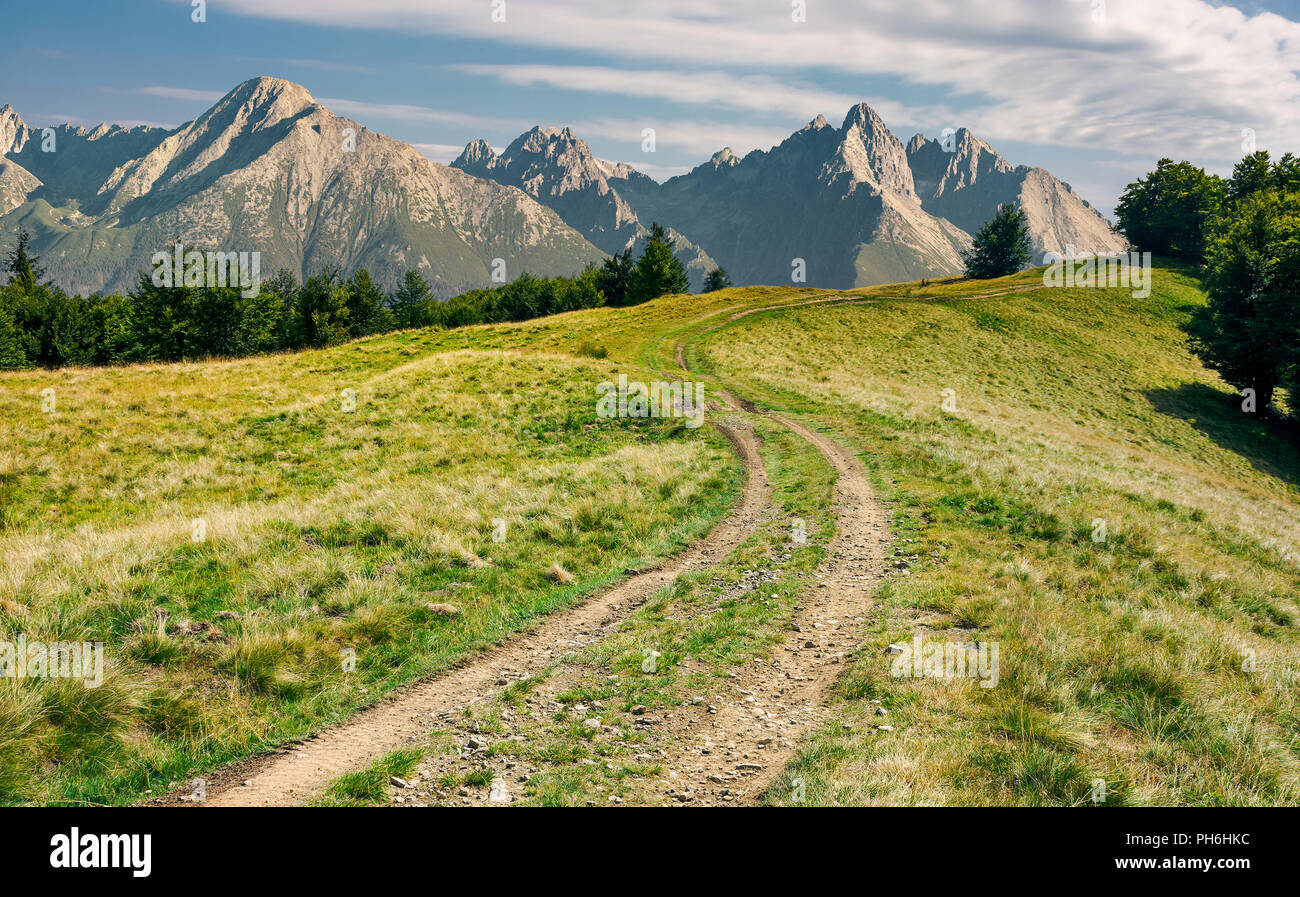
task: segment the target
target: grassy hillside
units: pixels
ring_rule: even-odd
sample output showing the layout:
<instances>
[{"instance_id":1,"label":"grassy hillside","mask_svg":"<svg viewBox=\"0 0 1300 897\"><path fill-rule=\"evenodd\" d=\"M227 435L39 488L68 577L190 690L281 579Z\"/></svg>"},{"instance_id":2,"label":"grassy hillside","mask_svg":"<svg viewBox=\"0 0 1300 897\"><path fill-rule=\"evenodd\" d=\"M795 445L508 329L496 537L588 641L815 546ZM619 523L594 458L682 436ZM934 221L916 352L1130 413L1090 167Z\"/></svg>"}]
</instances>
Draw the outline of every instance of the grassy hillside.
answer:
<instances>
[{"instance_id":1,"label":"grassy hillside","mask_svg":"<svg viewBox=\"0 0 1300 897\"><path fill-rule=\"evenodd\" d=\"M757 315L707 337L694 347L694 358L752 399L803 412L852 440L888 495L897 500L897 575L876 599L877 642L868 644L838 690L845 726L811 740L787 778L804 777L809 800L831 803L1089 803L1100 778L1107 803L1293 803L1300 798L1300 734L1296 682L1300 653L1300 447L1239 410L1228 389L1187 353L1177 326L1203 297L1188 276L1161 270L1151 298L1138 301L1122 290L1043 290L1035 272L974 289L964 284L908 291L914 298ZM973 681L892 677L884 647L920 634L926 641L999 642L1001 674L996 688L979 688ZM894 732L873 731L871 698L890 709ZM955 413L942 410L945 390L954 390ZM785 802L789 780L768 795Z\"/></svg>"},{"instance_id":2,"label":"grassy hillside","mask_svg":"<svg viewBox=\"0 0 1300 897\"><path fill-rule=\"evenodd\" d=\"M120 803L309 732L510 633L700 535L736 500L741 469L721 437L666 421L598 420L595 385L621 371L643 379L671 368L679 339L695 369L744 398L801 415L854 446L895 508L896 571L867 616L874 630L838 685L835 725L812 735L768 800L787 802L793 777L804 779L808 801L835 803L1090 803L1094 779L1105 779L1107 803L1295 803L1299 795L1296 687L1300 574L1300 452L1295 441L1235 411L1226 386L1188 355L1176 326L1203 297L1190 278L1159 271L1151 299L1136 301L1121 291L1043 290L1033 272L997 283L885 287L846 293L754 287L498 326L389 334L328 350L227 362L0 374L0 639L103 639L107 678L98 690L57 680L0 680L0 801ZM690 700L701 682L761 656L788 622L829 535L832 472L814 448L759 418L774 511L737 552L650 602L625 628L555 676L566 700L655 705ZM541 766L530 799L542 803L587 803L655 774L641 742L596 749L580 724L546 718L518 748ZM884 646L918 634L939 640L999 642L1001 670L995 689L967 681L891 678ZM339 785L329 803L383 798L383 763ZM617 678L652 643L664 661L654 679ZM791 550L789 517L808 520L808 547ZM832 302L729 320L736 309ZM734 586L758 577L773 587L755 602ZM878 732L874 700L888 708L893 732ZM454 603L461 614L440 617L427 603ZM42 412L44 389L54 389L56 411ZM526 684L500 698L522 702ZM950 388L956 412L939 407Z\"/></svg>"},{"instance_id":3,"label":"grassy hillside","mask_svg":"<svg viewBox=\"0 0 1300 897\"><path fill-rule=\"evenodd\" d=\"M474 349L475 334L457 334L455 351L432 352L409 332L317 352L221 363L9 374L0 378L0 509L0 639L105 641L107 678L97 690L58 680L0 680L0 793L6 801L119 801L162 787L192 771L301 735L404 682L450 662L701 533L734 499L739 471L720 438L667 421L606 421L595 417L596 384L614 374L611 362L542 352L525 354ZM426 602L451 602L463 612L450 620L425 610ZM41 412L44 389L54 389L56 411ZM347 649L357 652L355 674L343 670Z\"/></svg>"}]
</instances>

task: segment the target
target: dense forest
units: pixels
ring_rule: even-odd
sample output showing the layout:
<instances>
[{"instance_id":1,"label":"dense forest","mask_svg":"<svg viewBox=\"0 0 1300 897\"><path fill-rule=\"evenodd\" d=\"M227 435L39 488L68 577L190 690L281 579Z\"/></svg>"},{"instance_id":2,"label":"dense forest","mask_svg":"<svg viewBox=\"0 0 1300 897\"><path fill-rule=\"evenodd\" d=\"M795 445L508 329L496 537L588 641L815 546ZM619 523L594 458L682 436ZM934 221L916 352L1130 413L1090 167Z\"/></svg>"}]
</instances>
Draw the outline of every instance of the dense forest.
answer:
<instances>
[{"instance_id":1,"label":"dense forest","mask_svg":"<svg viewBox=\"0 0 1300 897\"><path fill-rule=\"evenodd\" d=\"M522 320L601 305L623 306L690 289L685 268L673 252L673 239L656 223L637 258L630 248L572 277L535 277L527 274L495 288L472 290L444 301L436 298L422 274L409 270L396 290L386 291L363 268L346 277L337 270L324 270L301 281L284 269L251 291L236 285L189 286L158 282L142 270L137 287L126 294L75 296L44 280L39 258L30 251L30 235L20 230L4 262L9 281L0 290L0 369L98 365L227 357L326 346L390 330L423 327L452 327ZM710 277L710 285L726 283L720 270Z\"/></svg>"}]
</instances>

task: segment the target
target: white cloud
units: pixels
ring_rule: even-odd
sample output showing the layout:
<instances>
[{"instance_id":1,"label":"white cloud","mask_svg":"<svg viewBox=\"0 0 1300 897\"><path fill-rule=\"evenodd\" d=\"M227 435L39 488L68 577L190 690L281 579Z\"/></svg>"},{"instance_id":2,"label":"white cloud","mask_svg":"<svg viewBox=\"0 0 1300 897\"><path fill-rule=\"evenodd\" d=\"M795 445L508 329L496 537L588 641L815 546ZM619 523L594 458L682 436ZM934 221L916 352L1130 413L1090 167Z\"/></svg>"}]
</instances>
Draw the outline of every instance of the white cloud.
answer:
<instances>
[{"instance_id":1,"label":"white cloud","mask_svg":"<svg viewBox=\"0 0 1300 897\"><path fill-rule=\"evenodd\" d=\"M149 86L135 89L135 93L163 98L213 103L225 96L226 91L212 91L163 86Z\"/></svg>"},{"instance_id":2,"label":"white cloud","mask_svg":"<svg viewBox=\"0 0 1300 897\"><path fill-rule=\"evenodd\" d=\"M381 118L394 120L451 125L476 131L498 128L521 131L531 126L520 119L510 119L441 110L416 105L377 103L340 98L321 97L316 100L336 113L355 117L359 120Z\"/></svg>"},{"instance_id":3,"label":"white cloud","mask_svg":"<svg viewBox=\"0 0 1300 897\"><path fill-rule=\"evenodd\" d=\"M792 23L786 4L757 5L747 0L684 0L598 5L580 0L555 0L546 4L510 3L506 23L492 23L489 4L472 0L432 4L419 0L288 0L272 5L259 0L227 0L227 7L249 16L485 39L515 45L581 52L617 65L707 67L725 75L713 84L689 85L687 102L752 105L758 70L777 83L786 81L781 72L798 73L801 79L774 91L774 108L788 110L806 79L817 73L886 76L940 91L961 121L986 137L1109 149L1129 153L1171 153L1210 161L1240 155L1240 129L1254 128L1263 147L1300 144L1300 24L1268 12L1253 15L1202 0L1108 0L1103 22L1093 22L1093 5L1085 0L953 0L820 0L809 4L807 23ZM741 98L707 97L730 84L746 88ZM545 71L518 69L499 78L546 78ZM886 121L930 118L914 110L910 117L882 108ZM573 72L576 89L593 89L594 78ZM836 92L810 89L809 98L839 96ZM625 83L630 96L664 95L637 91Z\"/></svg>"},{"instance_id":4,"label":"white cloud","mask_svg":"<svg viewBox=\"0 0 1300 897\"><path fill-rule=\"evenodd\" d=\"M720 71L706 71L622 69L600 66L462 64L445 66L450 70L494 78L506 84L521 86L539 85L561 89L663 99L679 102L812 117L820 111L828 115L842 112L863 98L825 90L806 83L792 83L765 75L739 76Z\"/></svg>"}]
</instances>

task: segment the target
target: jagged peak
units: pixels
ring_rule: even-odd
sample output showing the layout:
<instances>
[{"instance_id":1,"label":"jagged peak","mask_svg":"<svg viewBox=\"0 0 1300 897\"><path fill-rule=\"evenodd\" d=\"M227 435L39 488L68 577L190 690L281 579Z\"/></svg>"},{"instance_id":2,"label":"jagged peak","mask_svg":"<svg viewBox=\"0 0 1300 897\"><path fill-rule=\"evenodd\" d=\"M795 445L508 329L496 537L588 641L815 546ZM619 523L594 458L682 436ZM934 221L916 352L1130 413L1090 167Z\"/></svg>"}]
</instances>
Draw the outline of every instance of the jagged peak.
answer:
<instances>
[{"instance_id":1,"label":"jagged peak","mask_svg":"<svg viewBox=\"0 0 1300 897\"><path fill-rule=\"evenodd\" d=\"M561 129L538 125L525 132L509 145L502 155L508 159L515 156L519 153L538 154L549 156L574 149L585 159L594 157L585 141L573 134L572 130L567 126Z\"/></svg>"},{"instance_id":2,"label":"jagged peak","mask_svg":"<svg viewBox=\"0 0 1300 897\"><path fill-rule=\"evenodd\" d=\"M472 166L476 167L483 166L489 166L497 160L498 156L486 140L481 138L469 141L462 152L452 164L453 167Z\"/></svg>"},{"instance_id":3,"label":"jagged peak","mask_svg":"<svg viewBox=\"0 0 1300 897\"><path fill-rule=\"evenodd\" d=\"M886 129L884 122L871 106L865 102L860 102L849 109L841 127L840 131L847 131L855 125L865 132Z\"/></svg>"},{"instance_id":4,"label":"jagged peak","mask_svg":"<svg viewBox=\"0 0 1300 897\"><path fill-rule=\"evenodd\" d=\"M918 151L929 142L923 133L918 132L909 140L906 146L906 151L909 156Z\"/></svg>"},{"instance_id":5,"label":"jagged peak","mask_svg":"<svg viewBox=\"0 0 1300 897\"><path fill-rule=\"evenodd\" d=\"M807 124L802 130L805 131L818 131L830 126L825 117L819 113L816 117Z\"/></svg>"},{"instance_id":6,"label":"jagged peak","mask_svg":"<svg viewBox=\"0 0 1300 897\"><path fill-rule=\"evenodd\" d=\"M0 110L0 124L7 124L11 127L21 128L22 127L27 127L26 123L11 104L5 104Z\"/></svg>"},{"instance_id":7,"label":"jagged peak","mask_svg":"<svg viewBox=\"0 0 1300 897\"><path fill-rule=\"evenodd\" d=\"M976 137L967 127L959 127L955 133L957 150L962 153L980 150L993 152L991 147L985 142Z\"/></svg>"},{"instance_id":8,"label":"jagged peak","mask_svg":"<svg viewBox=\"0 0 1300 897\"><path fill-rule=\"evenodd\" d=\"M26 141L29 129L26 123L10 104L5 104L0 110L0 155L20 150Z\"/></svg>"},{"instance_id":9,"label":"jagged peak","mask_svg":"<svg viewBox=\"0 0 1300 897\"><path fill-rule=\"evenodd\" d=\"M728 145L717 152L711 157L710 161L715 168L726 167L733 167L739 163L739 159Z\"/></svg>"},{"instance_id":10,"label":"jagged peak","mask_svg":"<svg viewBox=\"0 0 1300 897\"><path fill-rule=\"evenodd\" d=\"M316 102L305 86L284 79L267 76L258 76L241 83L231 90L226 96L255 99L269 99L273 100L285 98L307 106Z\"/></svg>"}]
</instances>

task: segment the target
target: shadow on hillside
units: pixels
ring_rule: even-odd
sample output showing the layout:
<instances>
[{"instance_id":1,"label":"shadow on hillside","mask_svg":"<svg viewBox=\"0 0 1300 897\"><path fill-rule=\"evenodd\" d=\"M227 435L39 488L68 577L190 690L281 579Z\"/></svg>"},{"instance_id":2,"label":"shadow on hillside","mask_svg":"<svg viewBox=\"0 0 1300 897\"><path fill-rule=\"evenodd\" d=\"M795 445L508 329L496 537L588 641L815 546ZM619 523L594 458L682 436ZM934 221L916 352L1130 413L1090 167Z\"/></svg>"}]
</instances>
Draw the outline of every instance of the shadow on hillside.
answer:
<instances>
[{"instance_id":1,"label":"shadow on hillside","mask_svg":"<svg viewBox=\"0 0 1300 897\"><path fill-rule=\"evenodd\" d=\"M1240 398L1202 383L1188 383L1175 388L1147 390L1144 394L1156 410L1164 414L1186 420L1222 447L1243 457L1257 469L1290 484L1300 486L1300 428L1292 421L1276 418L1263 418L1240 411Z\"/></svg>"}]
</instances>

